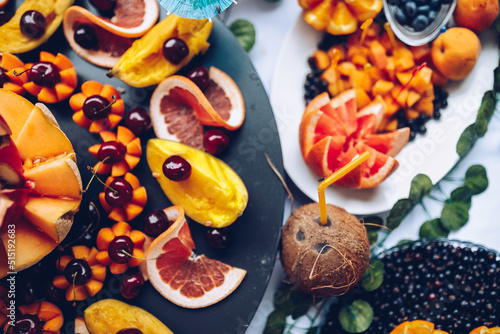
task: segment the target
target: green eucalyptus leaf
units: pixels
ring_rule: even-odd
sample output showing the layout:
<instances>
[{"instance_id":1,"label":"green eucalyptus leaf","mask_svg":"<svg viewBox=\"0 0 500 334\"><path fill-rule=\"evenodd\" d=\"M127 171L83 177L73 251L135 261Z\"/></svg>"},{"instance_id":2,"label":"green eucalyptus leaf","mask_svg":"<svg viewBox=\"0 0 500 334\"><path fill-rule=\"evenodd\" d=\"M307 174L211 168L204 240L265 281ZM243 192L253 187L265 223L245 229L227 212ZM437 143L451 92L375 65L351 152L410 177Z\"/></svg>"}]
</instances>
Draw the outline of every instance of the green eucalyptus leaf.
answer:
<instances>
[{"instance_id":1,"label":"green eucalyptus leaf","mask_svg":"<svg viewBox=\"0 0 500 334\"><path fill-rule=\"evenodd\" d=\"M409 199L416 203L420 201L423 197L429 195L431 191L433 186L432 182L428 176L424 174L417 174L412 180L410 190Z\"/></svg>"},{"instance_id":2,"label":"green eucalyptus leaf","mask_svg":"<svg viewBox=\"0 0 500 334\"><path fill-rule=\"evenodd\" d=\"M470 150L473 146L478 137L476 133L474 128L474 124L471 124L463 131L457 143L456 147L456 151L460 158L464 157Z\"/></svg>"},{"instance_id":3,"label":"green eucalyptus leaf","mask_svg":"<svg viewBox=\"0 0 500 334\"><path fill-rule=\"evenodd\" d=\"M388 216L386 220L386 226L391 230L393 230L399 226L404 218L412 209L415 204L412 200L408 199L400 199L395 203Z\"/></svg>"},{"instance_id":4,"label":"green eucalyptus leaf","mask_svg":"<svg viewBox=\"0 0 500 334\"><path fill-rule=\"evenodd\" d=\"M360 333L368 329L373 319L373 310L369 303L365 301L361 300L356 300L349 305L342 307L339 313L338 318L341 325L344 330L350 333Z\"/></svg>"},{"instance_id":5,"label":"green eucalyptus leaf","mask_svg":"<svg viewBox=\"0 0 500 334\"><path fill-rule=\"evenodd\" d=\"M252 23L247 20L243 19L238 19L233 21L229 27L229 28L233 33L242 46L247 52L251 50L255 43L256 37L256 32L254 27Z\"/></svg>"},{"instance_id":6,"label":"green eucalyptus leaf","mask_svg":"<svg viewBox=\"0 0 500 334\"><path fill-rule=\"evenodd\" d=\"M265 327L263 333L264 334L282 334L284 331L286 327L286 318L287 316L283 311L279 310L273 310L268 316Z\"/></svg>"},{"instance_id":7,"label":"green eucalyptus leaf","mask_svg":"<svg viewBox=\"0 0 500 334\"><path fill-rule=\"evenodd\" d=\"M457 231L466 224L469 218L468 207L466 203L460 202L445 202L444 206L441 213L441 223L443 228L449 231Z\"/></svg>"},{"instance_id":8,"label":"green eucalyptus leaf","mask_svg":"<svg viewBox=\"0 0 500 334\"><path fill-rule=\"evenodd\" d=\"M466 204L469 209L470 209L471 205L471 199L473 195L472 191L468 188L464 186L463 187L459 187L452 191L450 195L450 200L453 202L461 202Z\"/></svg>"},{"instance_id":9,"label":"green eucalyptus leaf","mask_svg":"<svg viewBox=\"0 0 500 334\"><path fill-rule=\"evenodd\" d=\"M449 235L449 231L444 228L441 223L441 220L438 218L430 220L429 220L423 223L419 231L419 237L422 238L433 238L446 237Z\"/></svg>"},{"instance_id":10,"label":"green eucalyptus leaf","mask_svg":"<svg viewBox=\"0 0 500 334\"><path fill-rule=\"evenodd\" d=\"M401 245L406 244L413 241L412 239L404 239L400 240L397 244L398 246Z\"/></svg>"},{"instance_id":11,"label":"green eucalyptus leaf","mask_svg":"<svg viewBox=\"0 0 500 334\"><path fill-rule=\"evenodd\" d=\"M496 67L494 71L494 92L496 93L500 93L500 67ZM498 33L500 34L500 19L499 21L498 19L496 24Z\"/></svg>"},{"instance_id":12,"label":"green eucalyptus leaf","mask_svg":"<svg viewBox=\"0 0 500 334\"><path fill-rule=\"evenodd\" d=\"M361 285L365 291L373 291L377 289L383 283L384 273L384 263L379 260L371 261L361 281Z\"/></svg>"},{"instance_id":13,"label":"green eucalyptus leaf","mask_svg":"<svg viewBox=\"0 0 500 334\"><path fill-rule=\"evenodd\" d=\"M309 309L313 304L313 299L312 295L304 293L299 292L293 289L290 295L290 300L293 305L293 309L291 315L294 320L299 318L307 313Z\"/></svg>"},{"instance_id":14,"label":"green eucalyptus leaf","mask_svg":"<svg viewBox=\"0 0 500 334\"><path fill-rule=\"evenodd\" d=\"M465 178L465 186L475 195L479 194L488 188L488 178L486 173L486 169L481 165L474 165L469 167L466 173Z\"/></svg>"}]
</instances>

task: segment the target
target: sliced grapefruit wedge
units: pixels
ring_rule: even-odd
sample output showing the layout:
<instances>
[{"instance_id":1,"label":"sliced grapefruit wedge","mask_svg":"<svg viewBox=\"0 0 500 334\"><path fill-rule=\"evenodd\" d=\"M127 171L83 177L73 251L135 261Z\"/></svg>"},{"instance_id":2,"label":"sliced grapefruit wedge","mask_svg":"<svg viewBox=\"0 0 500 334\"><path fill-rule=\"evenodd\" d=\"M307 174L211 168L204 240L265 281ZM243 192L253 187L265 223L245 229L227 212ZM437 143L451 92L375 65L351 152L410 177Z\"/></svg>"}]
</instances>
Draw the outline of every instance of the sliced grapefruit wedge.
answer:
<instances>
[{"instance_id":1,"label":"sliced grapefruit wedge","mask_svg":"<svg viewBox=\"0 0 500 334\"><path fill-rule=\"evenodd\" d=\"M147 274L152 284L159 293L174 304L187 308L200 308L209 306L222 300L234 291L240 284L246 274L245 270L233 267L219 261L210 259L203 255L197 255L192 252L195 247L182 207L178 206L172 206L164 210L170 221L176 221L167 230L152 242L147 252L146 258L158 258L154 260L146 261Z\"/></svg>"},{"instance_id":2,"label":"sliced grapefruit wedge","mask_svg":"<svg viewBox=\"0 0 500 334\"><path fill-rule=\"evenodd\" d=\"M336 186L355 189L375 187L388 177L399 165L394 158L405 146L409 137L409 129L405 128L385 133L376 133L382 118L383 106L375 102L358 112L357 108L355 90L351 89L346 91L330 100L327 94L322 94L312 100L305 109L299 129L299 143L304 160L309 168L320 177L327 177L351 161L357 156L367 151L370 152L370 158L346 176L335 183Z\"/></svg>"},{"instance_id":3,"label":"sliced grapefruit wedge","mask_svg":"<svg viewBox=\"0 0 500 334\"><path fill-rule=\"evenodd\" d=\"M203 91L192 81L184 76L176 75L169 77L160 83L151 97L150 106L151 117L155 132L158 138L171 140L184 143L198 148L202 148L203 127L200 125L222 127L229 130L235 130L241 127L245 117L245 106L241 92L235 82L224 72L214 67L209 68L209 83L207 88Z\"/></svg>"}]
</instances>

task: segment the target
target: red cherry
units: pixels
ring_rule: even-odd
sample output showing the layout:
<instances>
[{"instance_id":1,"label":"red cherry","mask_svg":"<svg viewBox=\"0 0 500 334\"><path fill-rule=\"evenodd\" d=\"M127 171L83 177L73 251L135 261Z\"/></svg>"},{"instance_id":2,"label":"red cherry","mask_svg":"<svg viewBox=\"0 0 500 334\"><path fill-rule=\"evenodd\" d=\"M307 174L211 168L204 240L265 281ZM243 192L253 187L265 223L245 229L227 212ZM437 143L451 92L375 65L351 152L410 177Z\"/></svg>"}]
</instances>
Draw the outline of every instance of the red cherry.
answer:
<instances>
[{"instance_id":1,"label":"red cherry","mask_svg":"<svg viewBox=\"0 0 500 334\"><path fill-rule=\"evenodd\" d=\"M36 39L42 37L45 31L47 25L47 21L44 15L39 12L35 10L29 10L22 14L19 22L20 26L21 33L28 38L32 38Z\"/></svg>"},{"instance_id":2,"label":"red cherry","mask_svg":"<svg viewBox=\"0 0 500 334\"><path fill-rule=\"evenodd\" d=\"M12 16L9 12L4 9L0 9L0 26L4 25L6 23L12 18Z\"/></svg>"},{"instance_id":3,"label":"red cherry","mask_svg":"<svg viewBox=\"0 0 500 334\"><path fill-rule=\"evenodd\" d=\"M205 238L209 245L215 248L225 248L229 246L230 242L230 236L227 229L222 229L210 228L206 231L205 236Z\"/></svg>"},{"instance_id":4,"label":"red cherry","mask_svg":"<svg viewBox=\"0 0 500 334\"><path fill-rule=\"evenodd\" d=\"M187 74L187 78L188 78L194 82L202 91L208 86L209 82L209 73L208 69L204 66L198 66L192 70Z\"/></svg>"},{"instance_id":5,"label":"red cherry","mask_svg":"<svg viewBox=\"0 0 500 334\"><path fill-rule=\"evenodd\" d=\"M119 162L123 160L126 154L127 150L126 146L119 142L115 141L107 141L102 144L97 153L97 157L100 161L104 161L105 164L114 164Z\"/></svg>"},{"instance_id":6,"label":"red cherry","mask_svg":"<svg viewBox=\"0 0 500 334\"><path fill-rule=\"evenodd\" d=\"M105 199L108 204L113 207L118 208L122 208L132 200L133 194L133 189L129 182L122 178L115 178L109 185L105 190Z\"/></svg>"},{"instance_id":7,"label":"red cherry","mask_svg":"<svg viewBox=\"0 0 500 334\"><path fill-rule=\"evenodd\" d=\"M60 73L58 68L54 64L50 62L41 61L34 64L28 72L28 76L31 81L40 86L51 88L54 88L55 85L61 81Z\"/></svg>"},{"instance_id":8,"label":"red cherry","mask_svg":"<svg viewBox=\"0 0 500 334\"><path fill-rule=\"evenodd\" d=\"M114 8L116 4L116 0L89 0L92 5L97 9L101 11L110 11Z\"/></svg>"},{"instance_id":9,"label":"red cherry","mask_svg":"<svg viewBox=\"0 0 500 334\"><path fill-rule=\"evenodd\" d=\"M82 109L86 117L91 120L106 118L111 112L111 103L105 98L99 95L92 95L86 99L83 105Z\"/></svg>"},{"instance_id":10,"label":"red cherry","mask_svg":"<svg viewBox=\"0 0 500 334\"><path fill-rule=\"evenodd\" d=\"M134 272L124 275L121 279L119 285L121 294L124 298L129 299L133 299L137 298L141 291L144 285L145 281L142 275L138 272Z\"/></svg>"},{"instance_id":11,"label":"red cherry","mask_svg":"<svg viewBox=\"0 0 500 334\"><path fill-rule=\"evenodd\" d=\"M134 249L134 245L130 237L126 236L116 236L110 243L108 248L108 252L109 256L113 262L117 263L122 264L128 263L131 257L131 255Z\"/></svg>"},{"instance_id":12,"label":"red cherry","mask_svg":"<svg viewBox=\"0 0 500 334\"><path fill-rule=\"evenodd\" d=\"M144 108L138 107L134 107L129 113L124 120L126 127L130 129L136 136L139 136L147 131L151 128L152 124L150 116L148 112Z\"/></svg>"},{"instance_id":13,"label":"red cherry","mask_svg":"<svg viewBox=\"0 0 500 334\"><path fill-rule=\"evenodd\" d=\"M35 315L31 314L24 314L16 317L15 324L12 328L13 328L14 333L19 334L41 334L43 331L43 325L39 318Z\"/></svg>"},{"instance_id":14,"label":"red cherry","mask_svg":"<svg viewBox=\"0 0 500 334\"><path fill-rule=\"evenodd\" d=\"M167 216L163 210L154 210L149 212L146 216L144 220L144 232L153 237L157 237L158 236L165 231L174 223L170 221Z\"/></svg>"},{"instance_id":15,"label":"red cherry","mask_svg":"<svg viewBox=\"0 0 500 334\"><path fill-rule=\"evenodd\" d=\"M173 37L166 40L163 46L163 50L162 51L165 58L169 61L174 64L179 64L189 53L189 49L186 43L181 39L177 37Z\"/></svg>"},{"instance_id":16,"label":"red cherry","mask_svg":"<svg viewBox=\"0 0 500 334\"><path fill-rule=\"evenodd\" d=\"M229 145L230 141L228 136L221 130L217 129L211 129L205 132L203 142L205 150L211 154L215 155L219 154L225 150Z\"/></svg>"},{"instance_id":17,"label":"red cherry","mask_svg":"<svg viewBox=\"0 0 500 334\"><path fill-rule=\"evenodd\" d=\"M74 283L76 286L83 285L91 279L92 275L92 271L87 261L82 259L72 259L66 266L64 271L64 275L66 279L69 283Z\"/></svg>"},{"instance_id":18,"label":"red cherry","mask_svg":"<svg viewBox=\"0 0 500 334\"><path fill-rule=\"evenodd\" d=\"M169 179L173 181L182 181L188 179L191 174L191 165L183 158L177 155L173 155L166 159L163 165L163 172L165 176Z\"/></svg>"}]
</instances>

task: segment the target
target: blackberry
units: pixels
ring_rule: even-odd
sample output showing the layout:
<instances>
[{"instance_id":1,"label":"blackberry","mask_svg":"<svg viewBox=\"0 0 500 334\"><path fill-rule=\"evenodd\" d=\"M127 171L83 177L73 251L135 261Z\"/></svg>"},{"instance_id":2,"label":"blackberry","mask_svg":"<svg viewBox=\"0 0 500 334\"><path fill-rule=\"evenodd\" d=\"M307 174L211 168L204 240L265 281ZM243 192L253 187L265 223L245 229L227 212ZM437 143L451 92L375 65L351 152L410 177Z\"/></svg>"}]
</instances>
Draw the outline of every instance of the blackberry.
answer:
<instances>
[{"instance_id":1,"label":"blackberry","mask_svg":"<svg viewBox=\"0 0 500 334\"><path fill-rule=\"evenodd\" d=\"M370 334L390 333L394 327L405 321L424 320L433 322L437 328L452 334L468 333L473 329L480 326L494 327L500 325L498 314L500 314L500 254L468 243L437 239L438 240L419 241L399 246L384 252L380 259L385 265L384 282L379 289L356 297L369 301L374 311L374 318L370 328L363 333ZM337 315L344 302L337 302L330 305L319 333L323 334L332 333L345 334L338 322Z\"/></svg>"}]
</instances>

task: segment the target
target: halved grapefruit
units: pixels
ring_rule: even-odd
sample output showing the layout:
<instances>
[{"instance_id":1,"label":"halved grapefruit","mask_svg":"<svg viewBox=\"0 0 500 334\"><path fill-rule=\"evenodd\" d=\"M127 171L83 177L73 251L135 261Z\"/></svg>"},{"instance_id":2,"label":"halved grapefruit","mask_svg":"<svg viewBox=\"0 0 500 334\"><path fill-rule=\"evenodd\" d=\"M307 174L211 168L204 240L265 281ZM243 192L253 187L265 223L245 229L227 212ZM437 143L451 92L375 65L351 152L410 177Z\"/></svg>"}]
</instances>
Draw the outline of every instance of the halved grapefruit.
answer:
<instances>
[{"instance_id":1,"label":"halved grapefruit","mask_svg":"<svg viewBox=\"0 0 500 334\"><path fill-rule=\"evenodd\" d=\"M233 267L219 261L210 259L203 255L197 255L192 251L195 247L182 207L178 206L174 206L163 209L170 221L176 221L162 234L152 242L146 254L146 258L159 258L155 260L146 261L146 268L149 279L157 291L173 303L186 308L203 308L218 302L233 292L240 284L246 274L245 270Z\"/></svg>"},{"instance_id":2,"label":"halved grapefruit","mask_svg":"<svg viewBox=\"0 0 500 334\"><path fill-rule=\"evenodd\" d=\"M203 125L210 126L223 127L229 130L235 130L242 126L245 116L245 106L241 92L235 82L224 72L214 67L209 68L209 83L207 88L203 91L192 81L186 77L178 75L171 76L160 83L151 97L150 106L151 117L155 132L158 138L171 140L184 143L200 149L203 147Z\"/></svg>"},{"instance_id":3,"label":"halved grapefruit","mask_svg":"<svg viewBox=\"0 0 500 334\"><path fill-rule=\"evenodd\" d=\"M403 128L392 132L380 133L376 132L382 117L383 106L375 102L358 112L357 110L355 89L351 89L340 94L330 100L327 93L323 93L312 100L306 108L299 129L299 137L301 152L306 163L313 172L320 177L327 177L351 161L358 155L367 151L370 152L370 158L346 176L335 183L336 186L355 189L375 187L388 177L398 166L398 162L394 158L407 143L409 136L409 128Z\"/></svg>"},{"instance_id":4,"label":"halved grapefruit","mask_svg":"<svg viewBox=\"0 0 500 334\"><path fill-rule=\"evenodd\" d=\"M63 28L66 39L72 48L79 56L92 63L99 66L110 68L116 64L120 57L132 44L132 38L140 37L153 27L157 21L159 16L159 6L156 0L117 0L114 12L115 16L110 19L96 15L84 8L79 6L72 6L66 11L63 22ZM75 31L85 24L87 29L93 29L95 35L97 39L97 47L89 48L85 48L75 41Z\"/></svg>"},{"instance_id":5,"label":"halved grapefruit","mask_svg":"<svg viewBox=\"0 0 500 334\"><path fill-rule=\"evenodd\" d=\"M72 145L58 125L54 117L43 104L34 105L24 98L8 90L0 89L0 122L4 123L0 128L8 127L11 131L3 132L0 141L0 277L4 277L7 272L23 270L37 262L52 251L65 237L72 226L74 214L78 211L81 199L82 185L79 171L75 162L76 158ZM16 252L14 261L9 264L7 256L11 243L8 231L15 231Z\"/></svg>"}]
</instances>

